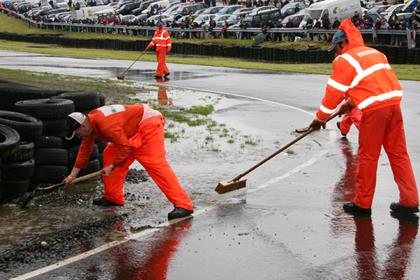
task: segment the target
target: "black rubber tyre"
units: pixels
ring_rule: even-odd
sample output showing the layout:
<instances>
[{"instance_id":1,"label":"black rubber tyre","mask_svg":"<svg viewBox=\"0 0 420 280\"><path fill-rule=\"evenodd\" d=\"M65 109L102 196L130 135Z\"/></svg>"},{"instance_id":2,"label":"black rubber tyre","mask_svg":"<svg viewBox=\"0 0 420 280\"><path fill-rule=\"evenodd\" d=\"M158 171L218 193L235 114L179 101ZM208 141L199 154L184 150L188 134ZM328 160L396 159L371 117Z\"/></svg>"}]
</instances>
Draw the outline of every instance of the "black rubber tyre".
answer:
<instances>
[{"instance_id":1,"label":"black rubber tyre","mask_svg":"<svg viewBox=\"0 0 420 280\"><path fill-rule=\"evenodd\" d=\"M59 95L53 98L55 98L68 99L73 101L75 106L75 111L77 112L81 112L90 111L100 106L100 98L98 94L99 93L93 92L83 91L81 92L66 92Z\"/></svg>"},{"instance_id":2,"label":"black rubber tyre","mask_svg":"<svg viewBox=\"0 0 420 280\"><path fill-rule=\"evenodd\" d=\"M37 165L35 169L35 173L34 177L36 182L39 183L53 184L62 182L62 181L68 174L68 170L67 166L42 165Z\"/></svg>"},{"instance_id":3,"label":"black rubber tyre","mask_svg":"<svg viewBox=\"0 0 420 280\"><path fill-rule=\"evenodd\" d=\"M53 136L40 136L35 143L35 147L38 148L62 148L63 146L63 140L61 137Z\"/></svg>"},{"instance_id":4,"label":"black rubber tyre","mask_svg":"<svg viewBox=\"0 0 420 280\"><path fill-rule=\"evenodd\" d=\"M41 120L63 119L67 117L70 113L74 112L74 105L73 101L65 99L35 99L33 100L24 100L16 102L15 105L16 110L23 113L31 115Z\"/></svg>"},{"instance_id":5,"label":"black rubber tyre","mask_svg":"<svg viewBox=\"0 0 420 280\"><path fill-rule=\"evenodd\" d=\"M35 151L35 160L38 166L39 165L57 165L66 166L68 162L68 154L66 149L56 148L37 148Z\"/></svg>"},{"instance_id":6,"label":"black rubber tyre","mask_svg":"<svg viewBox=\"0 0 420 280\"><path fill-rule=\"evenodd\" d=\"M18 146L20 141L20 137L17 131L7 126L3 125L0 124L0 158L7 156L14 151L17 146Z\"/></svg>"},{"instance_id":7,"label":"black rubber tyre","mask_svg":"<svg viewBox=\"0 0 420 280\"><path fill-rule=\"evenodd\" d=\"M98 93L99 98L100 102L99 103L99 107L101 107L105 105L106 105L106 96L102 93Z\"/></svg>"},{"instance_id":8,"label":"black rubber tyre","mask_svg":"<svg viewBox=\"0 0 420 280\"><path fill-rule=\"evenodd\" d=\"M18 180L14 181L10 180L2 180L0 183L0 191L2 195L2 201L5 201L18 197L27 191L30 183L29 179L25 180Z\"/></svg>"},{"instance_id":9,"label":"black rubber tyre","mask_svg":"<svg viewBox=\"0 0 420 280\"><path fill-rule=\"evenodd\" d=\"M43 125L41 121L29 115L17 112L7 111L0 111L0 124L8 126L16 130L19 134L22 141L32 142L42 135Z\"/></svg>"},{"instance_id":10,"label":"black rubber tyre","mask_svg":"<svg viewBox=\"0 0 420 280\"><path fill-rule=\"evenodd\" d=\"M74 164L76 160L79 148L78 146L74 147L73 147L68 150L68 165L69 169L73 168ZM91 154L89 160L90 161L98 159L99 154L98 147L96 144L93 147L92 153Z\"/></svg>"},{"instance_id":11,"label":"black rubber tyre","mask_svg":"<svg viewBox=\"0 0 420 280\"><path fill-rule=\"evenodd\" d=\"M11 163L28 161L34 157L34 143L32 142L20 142L20 143L17 147L14 152L9 155L5 157L3 157L3 162L6 163Z\"/></svg>"},{"instance_id":12,"label":"black rubber tyre","mask_svg":"<svg viewBox=\"0 0 420 280\"><path fill-rule=\"evenodd\" d=\"M87 175L87 174L95 172L100 170L100 163L98 159L94 160L90 160L87 166L87 167L81 170L80 171L78 175L79 176Z\"/></svg>"},{"instance_id":13,"label":"black rubber tyre","mask_svg":"<svg viewBox=\"0 0 420 280\"><path fill-rule=\"evenodd\" d=\"M67 132L66 129L66 118L62 118L64 119L46 120L42 121L43 123L43 135L48 135L60 137L65 137Z\"/></svg>"},{"instance_id":14,"label":"black rubber tyre","mask_svg":"<svg viewBox=\"0 0 420 280\"><path fill-rule=\"evenodd\" d=\"M5 83L0 83L0 94L1 98L0 107L1 110L14 110L14 104L18 101L23 100L45 98L49 98L58 94L62 92L62 91L49 90L25 85L8 82L3 82Z\"/></svg>"},{"instance_id":15,"label":"black rubber tyre","mask_svg":"<svg viewBox=\"0 0 420 280\"><path fill-rule=\"evenodd\" d=\"M102 141L95 143L97 144L99 153L103 153L104 150L108 144L108 142Z\"/></svg>"},{"instance_id":16,"label":"black rubber tyre","mask_svg":"<svg viewBox=\"0 0 420 280\"><path fill-rule=\"evenodd\" d=\"M32 158L31 160L19 163L13 163L5 164L3 163L0 167L3 173L2 174L2 179L5 180L10 180L15 181L24 180L28 179L33 175L35 167L35 162Z\"/></svg>"}]
</instances>

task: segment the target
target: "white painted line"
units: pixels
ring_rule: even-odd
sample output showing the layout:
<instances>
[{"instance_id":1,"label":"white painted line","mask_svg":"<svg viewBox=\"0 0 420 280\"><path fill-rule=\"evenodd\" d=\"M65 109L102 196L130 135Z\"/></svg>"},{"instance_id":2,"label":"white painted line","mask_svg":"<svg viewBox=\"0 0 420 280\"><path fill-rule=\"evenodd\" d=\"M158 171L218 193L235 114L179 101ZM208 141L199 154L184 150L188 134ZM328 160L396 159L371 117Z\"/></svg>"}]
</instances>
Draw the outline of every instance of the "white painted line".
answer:
<instances>
[{"instance_id":1,"label":"white painted line","mask_svg":"<svg viewBox=\"0 0 420 280\"><path fill-rule=\"evenodd\" d=\"M85 252L81 254L42 268L10 279L11 280L19 280L30 279L65 266L76 262L102 252L125 243L131 240L142 238L153 234L163 228L165 228L182 221L183 219L176 221L166 222L156 227L147 229L128 236L121 240L108 243L94 249ZM307 161L297 166L291 170L258 186L253 189L247 191L247 193L254 193L282 180L300 171L316 162L328 152L328 150L323 150ZM204 90L192 88L178 87L179 88L203 91L219 94L240 97L283 106L297 110L308 114L312 114L302 109L281 103L243 95ZM192 216L194 217L199 216L205 213L213 210L217 208L217 205L212 205L195 211ZM329 130L329 144L336 136L336 132Z\"/></svg>"},{"instance_id":2,"label":"white painted line","mask_svg":"<svg viewBox=\"0 0 420 280\"><path fill-rule=\"evenodd\" d=\"M264 99L245 95L220 91L204 89L191 87L187 87L174 85L166 85L166 87L170 87L180 89L185 89L195 91L200 91L205 92L222 95L238 97L257 101L273 104L296 110L312 116L315 117L315 113L313 112L309 112L303 109L290 105L279 102ZM136 83L146 85L163 86L159 84L154 82L138 82Z\"/></svg>"},{"instance_id":3,"label":"white painted line","mask_svg":"<svg viewBox=\"0 0 420 280\"><path fill-rule=\"evenodd\" d=\"M261 190L288 177L298 172L299 172L305 168L310 166L316 162L322 157L329 152L327 151L329 150L322 150L322 151L318 153L318 154L307 161L280 176L273 178L251 190L247 191L247 193L253 193L257 191Z\"/></svg>"}]
</instances>

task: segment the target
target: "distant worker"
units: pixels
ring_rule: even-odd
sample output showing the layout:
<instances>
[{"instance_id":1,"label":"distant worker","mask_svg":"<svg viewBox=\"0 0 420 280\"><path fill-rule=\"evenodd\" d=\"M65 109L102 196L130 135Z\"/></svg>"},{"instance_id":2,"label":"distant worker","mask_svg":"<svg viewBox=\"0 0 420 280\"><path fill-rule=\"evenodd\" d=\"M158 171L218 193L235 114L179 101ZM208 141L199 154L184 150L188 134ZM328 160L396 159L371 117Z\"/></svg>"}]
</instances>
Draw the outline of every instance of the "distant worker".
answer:
<instances>
[{"instance_id":1,"label":"distant worker","mask_svg":"<svg viewBox=\"0 0 420 280\"><path fill-rule=\"evenodd\" d=\"M158 80L163 78L168 79L170 72L166 64L166 54L170 52L172 47L172 43L171 39L167 30L163 28L163 24L164 23L160 22L157 24L157 28L153 36L152 41L148 44L147 49L149 49L155 46L156 55L158 63L155 76Z\"/></svg>"},{"instance_id":2,"label":"distant worker","mask_svg":"<svg viewBox=\"0 0 420 280\"><path fill-rule=\"evenodd\" d=\"M81 169L86 167L96 138L109 142L103 153L103 170L104 194L103 198L94 200L92 204L102 206L124 206L124 190L123 186L128 169L134 160L138 161L144 168L175 208L168 216L168 220L184 217L193 213L193 206L191 200L180 184L174 172L166 159L166 154L164 144L164 118L161 113L144 104L134 105L110 105L101 107L91 111L87 116L79 112L71 113L67 119L69 133L67 139L72 139L75 135L83 138L80 146L76 161L70 175L65 178L63 182L67 185L71 184Z\"/></svg>"},{"instance_id":3,"label":"distant worker","mask_svg":"<svg viewBox=\"0 0 420 280\"><path fill-rule=\"evenodd\" d=\"M348 213L355 215L370 215L376 184L376 175L379 156L383 145L388 156L395 179L399 189L400 197L399 202L391 203L390 207L393 212L411 214L419 211L418 207L419 201L417 188L409 156L407 150L400 103L403 95L401 86L385 55L377 50L372 48L366 47L360 32L349 19L345 19L340 25L338 31L334 34L330 50L335 50L337 55L333 63L333 69L326 87L326 92L315 118L310 125L311 128L318 129L325 126L325 121L336 109L339 104L346 98L350 100L340 108L340 112L347 112L355 106L362 111L363 115L360 122L359 135L358 165L356 179L355 196L353 201L343 205L343 209Z\"/></svg>"}]
</instances>

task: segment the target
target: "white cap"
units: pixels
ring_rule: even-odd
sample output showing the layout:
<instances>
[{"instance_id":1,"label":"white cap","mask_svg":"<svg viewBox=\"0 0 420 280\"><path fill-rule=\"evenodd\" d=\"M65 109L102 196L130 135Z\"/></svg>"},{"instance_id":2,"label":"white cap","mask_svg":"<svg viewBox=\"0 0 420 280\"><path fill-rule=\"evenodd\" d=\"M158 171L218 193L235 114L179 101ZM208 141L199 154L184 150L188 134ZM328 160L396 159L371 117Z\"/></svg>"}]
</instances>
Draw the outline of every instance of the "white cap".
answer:
<instances>
[{"instance_id":1,"label":"white cap","mask_svg":"<svg viewBox=\"0 0 420 280\"><path fill-rule=\"evenodd\" d=\"M74 112L70 114L69 113L67 120L67 126L68 134L70 134L70 136L68 136L64 137L68 140L70 140L74 138L75 134L75 130L81 126L86 119L86 116L82 113L78 112Z\"/></svg>"}]
</instances>

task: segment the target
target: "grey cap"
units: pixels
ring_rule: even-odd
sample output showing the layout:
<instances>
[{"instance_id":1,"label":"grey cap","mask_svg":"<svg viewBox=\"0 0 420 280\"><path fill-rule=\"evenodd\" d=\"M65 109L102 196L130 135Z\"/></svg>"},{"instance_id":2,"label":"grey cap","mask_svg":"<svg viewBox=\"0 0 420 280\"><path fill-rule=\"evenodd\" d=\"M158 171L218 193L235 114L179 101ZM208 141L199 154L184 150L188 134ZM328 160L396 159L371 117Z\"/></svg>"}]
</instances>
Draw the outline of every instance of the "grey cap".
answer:
<instances>
[{"instance_id":1,"label":"grey cap","mask_svg":"<svg viewBox=\"0 0 420 280\"><path fill-rule=\"evenodd\" d=\"M336 45L346 40L346 33L344 31L340 30L334 34L334 35L332 39L332 44L330 48L329 47L328 52L330 52L334 50Z\"/></svg>"}]
</instances>

